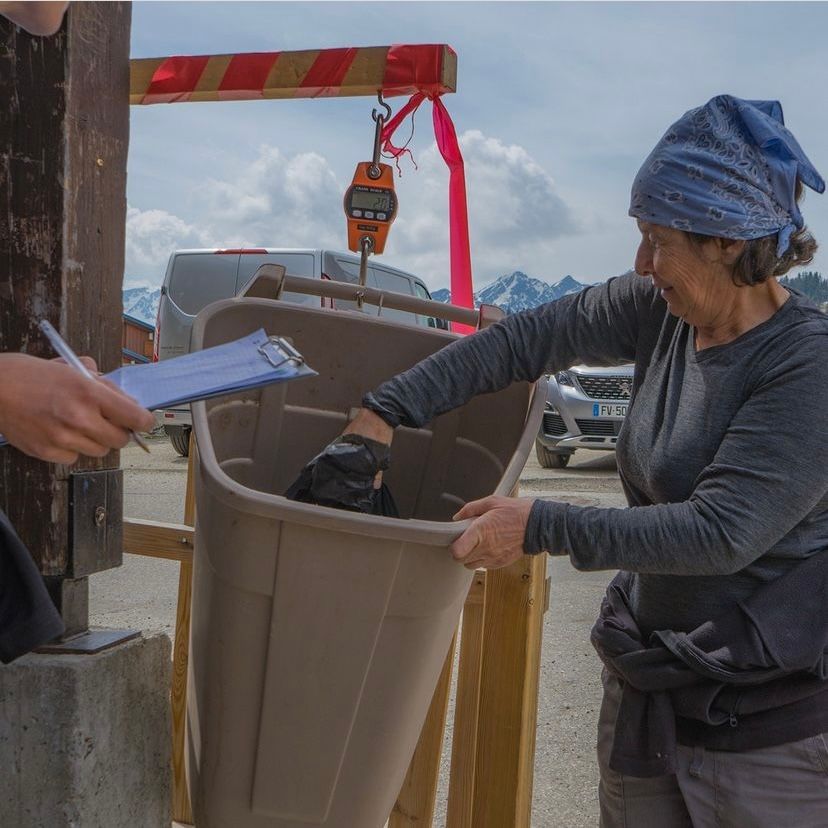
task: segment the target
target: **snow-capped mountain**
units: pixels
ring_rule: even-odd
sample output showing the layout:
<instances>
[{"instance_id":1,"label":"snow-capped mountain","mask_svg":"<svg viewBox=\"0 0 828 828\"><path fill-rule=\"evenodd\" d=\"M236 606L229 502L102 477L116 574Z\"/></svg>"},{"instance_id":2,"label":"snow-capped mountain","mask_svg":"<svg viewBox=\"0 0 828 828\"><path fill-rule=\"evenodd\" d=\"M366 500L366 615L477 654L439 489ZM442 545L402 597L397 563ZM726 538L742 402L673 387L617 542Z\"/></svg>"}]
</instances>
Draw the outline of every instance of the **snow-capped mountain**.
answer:
<instances>
[{"instance_id":1,"label":"snow-capped mountain","mask_svg":"<svg viewBox=\"0 0 828 828\"><path fill-rule=\"evenodd\" d=\"M586 286L568 275L554 284L531 277L519 270L509 274L505 274L474 295L475 305L486 304L496 305L509 313L515 312L536 306L582 290ZM431 294L436 301L449 302L449 290L441 289Z\"/></svg>"},{"instance_id":2,"label":"snow-capped mountain","mask_svg":"<svg viewBox=\"0 0 828 828\"><path fill-rule=\"evenodd\" d=\"M143 287L123 289L123 313L150 324L155 325L157 311L161 293L160 288L155 289Z\"/></svg>"}]
</instances>

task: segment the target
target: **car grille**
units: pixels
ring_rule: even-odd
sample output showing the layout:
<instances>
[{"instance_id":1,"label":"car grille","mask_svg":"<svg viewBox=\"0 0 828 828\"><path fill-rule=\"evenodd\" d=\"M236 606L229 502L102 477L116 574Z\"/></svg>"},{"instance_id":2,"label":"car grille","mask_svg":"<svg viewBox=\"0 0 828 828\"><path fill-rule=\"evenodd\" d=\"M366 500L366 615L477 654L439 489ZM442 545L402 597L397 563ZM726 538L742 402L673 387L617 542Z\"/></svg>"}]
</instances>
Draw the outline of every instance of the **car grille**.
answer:
<instances>
[{"instance_id":1,"label":"car grille","mask_svg":"<svg viewBox=\"0 0 828 828\"><path fill-rule=\"evenodd\" d=\"M623 424L623 420L600 420L576 419L576 424L583 435L596 436L617 436Z\"/></svg>"},{"instance_id":2,"label":"car grille","mask_svg":"<svg viewBox=\"0 0 828 828\"><path fill-rule=\"evenodd\" d=\"M632 378L628 376L590 376L578 375L577 380L582 389L587 396L594 399L608 399L629 400Z\"/></svg>"},{"instance_id":3,"label":"car grille","mask_svg":"<svg viewBox=\"0 0 828 828\"><path fill-rule=\"evenodd\" d=\"M546 434L557 436L566 433L566 426L559 414L549 412L545 412L543 416L543 429Z\"/></svg>"}]
</instances>

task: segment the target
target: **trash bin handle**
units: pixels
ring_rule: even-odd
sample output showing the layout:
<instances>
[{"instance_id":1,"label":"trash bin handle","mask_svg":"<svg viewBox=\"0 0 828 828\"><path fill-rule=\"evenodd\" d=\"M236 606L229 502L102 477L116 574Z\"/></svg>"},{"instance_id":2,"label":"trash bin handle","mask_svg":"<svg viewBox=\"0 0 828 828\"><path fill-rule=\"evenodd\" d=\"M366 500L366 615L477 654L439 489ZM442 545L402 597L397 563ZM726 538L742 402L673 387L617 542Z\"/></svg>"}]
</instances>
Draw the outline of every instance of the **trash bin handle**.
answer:
<instances>
[{"instance_id":1,"label":"trash bin handle","mask_svg":"<svg viewBox=\"0 0 828 828\"><path fill-rule=\"evenodd\" d=\"M505 315L501 309L492 305L482 305L476 310L399 293L381 290L366 286L326 279L316 279L287 275L282 265L265 264L260 267L238 296L279 299L284 291L348 301L361 299L363 303L445 320L483 328L497 321Z\"/></svg>"}]
</instances>

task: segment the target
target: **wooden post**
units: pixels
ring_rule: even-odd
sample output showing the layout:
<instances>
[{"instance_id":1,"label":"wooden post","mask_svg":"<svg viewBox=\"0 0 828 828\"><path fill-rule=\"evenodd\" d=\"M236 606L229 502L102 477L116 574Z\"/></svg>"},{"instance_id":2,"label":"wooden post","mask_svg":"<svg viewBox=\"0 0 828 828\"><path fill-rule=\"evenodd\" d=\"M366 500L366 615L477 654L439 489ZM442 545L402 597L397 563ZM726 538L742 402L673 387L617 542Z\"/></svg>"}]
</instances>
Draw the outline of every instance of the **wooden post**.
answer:
<instances>
[{"instance_id":1,"label":"wooden post","mask_svg":"<svg viewBox=\"0 0 828 828\"><path fill-rule=\"evenodd\" d=\"M49 319L78 353L92 355L104 372L119 366L126 206L126 169L129 123L129 42L131 9L128 3L89 2L72 5L60 33L51 37L32 37L2 17L0 23L0 211L0 350L54 357L36 326L40 319ZM0 502L35 558L72 633L88 627L86 574L121 563L120 537L112 537L116 551L93 566L82 565L73 554L68 529L70 513L70 470L119 468L117 451L100 460L86 460L72 467L48 465L8 448L0 452ZM113 533L120 532L120 513L111 516Z\"/></svg>"},{"instance_id":2,"label":"wooden post","mask_svg":"<svg viewBox=\"0 0 828 828\"><path fill-rule=\"evenodd\" d=\"M456 634L450 646L431 704L404 782L388 823L388 828L408 828L412 826L430 826L433 820L447 708L450 694L456 639Z\"/></svg>"},{"instance_id":3,"label":"wooden post","mask_svg":"<svg viewBox=\"0 0 828 828\"><path fill-rule=\"evenodd\" d=\"M473 805L470 826L509 826L513 828L530 827L540 653L546 586L546 555L525 556L510 567L487 572L483 630L483 648L477 733Z\"/></svg>"},{"instance_id":4,"label":"wooden post","mask_svg":"<svg viewBox=\"0 0 828 828\"><path fill-rule=\"evenodd\" d=\"M478 570L464 607L461 630L461 643L456 694L450 775L447 808L447 828L474 828L472 821L473 816L481 673L483 650L483 628L486 587L486 570Z\"/></svg>"},{"instance_id":5,"label":"wooden post","mask_svg":"<svg viewBox=\"0 0 828 828\"><path fill-rule=\"evenodd\" d=\"M173 820L181 823L192 824L193 818L187 783L185 761L186 741L187 687L193 563L191 556L189 560L182 560L180 564L175 636L173 655L173 671L171 697L172 721ZM195 526L194 458L196 450L195 439L191 432L184 510L184 525Z\"/></svg>"}]
</instances>

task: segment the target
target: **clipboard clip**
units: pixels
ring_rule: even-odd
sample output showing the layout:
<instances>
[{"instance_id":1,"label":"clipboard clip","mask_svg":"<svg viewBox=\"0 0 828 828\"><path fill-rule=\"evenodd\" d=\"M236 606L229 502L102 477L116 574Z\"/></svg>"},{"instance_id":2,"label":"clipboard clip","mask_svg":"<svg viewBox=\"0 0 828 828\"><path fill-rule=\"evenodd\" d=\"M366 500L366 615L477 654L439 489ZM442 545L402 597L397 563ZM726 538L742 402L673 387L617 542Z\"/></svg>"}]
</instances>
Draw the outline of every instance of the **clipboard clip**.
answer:
<instances>
[{"instance_id":1,"label":"clipboard clip","mask_svg":"<svg viewBox=\"0 0 828 828\"><path fill-rule=\"evenodd\" d=\"M280 337L274 336L269 336L265 342L258 346L258 351L274 368L278 368L287 363L291 363L297 366L303 365L305 362L304 357L286 340Z\"/></svg>"}]
</instances>

